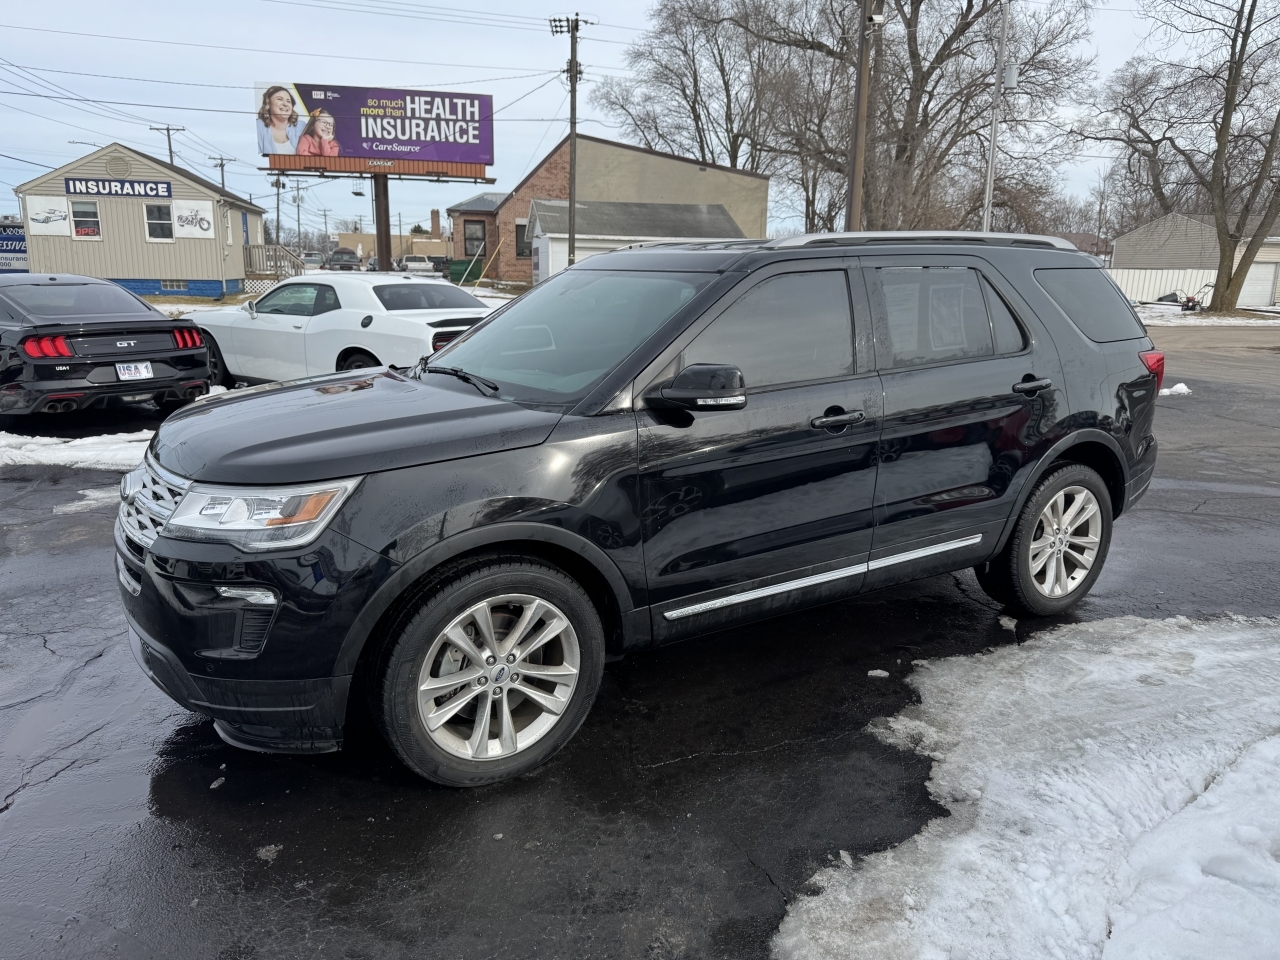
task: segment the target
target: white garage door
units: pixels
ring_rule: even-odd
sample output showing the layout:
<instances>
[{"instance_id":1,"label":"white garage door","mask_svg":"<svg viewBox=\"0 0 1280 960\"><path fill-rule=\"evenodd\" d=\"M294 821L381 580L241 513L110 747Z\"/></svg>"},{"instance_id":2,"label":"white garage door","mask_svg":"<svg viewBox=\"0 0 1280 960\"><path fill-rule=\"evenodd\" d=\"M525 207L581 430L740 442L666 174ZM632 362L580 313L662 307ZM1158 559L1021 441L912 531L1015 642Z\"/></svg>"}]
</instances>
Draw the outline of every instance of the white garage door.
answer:
<instances>
[{"instance_id":1,"label":"white garage door","mask_svg":"<svg viewBox=\"0 0 1280 960\"><path fill-rule=\"evenodd\" d=\"M1237 305L1243 307L1273 306L1275 294L1277 263L1254 263L1250 269L1245 280Z\"/></svg>"}]
</instances>

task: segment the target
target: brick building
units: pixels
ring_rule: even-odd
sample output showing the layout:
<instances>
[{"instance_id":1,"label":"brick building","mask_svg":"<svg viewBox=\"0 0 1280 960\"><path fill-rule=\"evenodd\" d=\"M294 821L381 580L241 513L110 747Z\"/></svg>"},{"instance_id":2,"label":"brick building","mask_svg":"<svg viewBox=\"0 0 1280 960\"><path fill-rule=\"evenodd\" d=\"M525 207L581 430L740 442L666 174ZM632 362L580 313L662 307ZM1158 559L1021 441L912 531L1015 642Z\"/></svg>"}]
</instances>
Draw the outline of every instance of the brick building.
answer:
<instances>
[{"instance_id":1,"label":"brick building","mask_svg":"<svg viewBox=\"0 0 1280 960\"><path fill-rule=\"evenodd\" d=\"M766 232L769 182L766 176L580 134L578 138L578 202L644 203L722 205L745 237L764 237ZM568 200L569 145L567 136L509 193L481 193L446 210L453 223L453 258L469 260L478 255L482 264L495 257L485 276L497 280L531 282L533 277L531 237L526 234L532 200Z\"/></svg>"}]
</instances>

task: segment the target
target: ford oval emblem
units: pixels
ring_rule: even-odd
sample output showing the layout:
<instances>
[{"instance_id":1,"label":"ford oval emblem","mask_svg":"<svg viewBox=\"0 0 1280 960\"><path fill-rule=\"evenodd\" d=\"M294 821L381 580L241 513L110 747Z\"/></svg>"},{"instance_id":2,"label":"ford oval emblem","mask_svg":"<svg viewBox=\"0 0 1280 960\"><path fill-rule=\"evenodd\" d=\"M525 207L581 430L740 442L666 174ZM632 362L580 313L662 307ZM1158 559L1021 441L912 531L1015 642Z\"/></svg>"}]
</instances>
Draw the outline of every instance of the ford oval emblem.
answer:
<instances>
[{"instance_id":1,"label":"ford oval emblem","mask_svg":"<svg viewBox=\"0 0 1280 960\"><path fill-rule=\"evenodd\" d=\"M505 665L500 665L492 672L492 681L496 684L500 684L507 678L508 672L508 667Z\"/></svg>"}]
</instances>

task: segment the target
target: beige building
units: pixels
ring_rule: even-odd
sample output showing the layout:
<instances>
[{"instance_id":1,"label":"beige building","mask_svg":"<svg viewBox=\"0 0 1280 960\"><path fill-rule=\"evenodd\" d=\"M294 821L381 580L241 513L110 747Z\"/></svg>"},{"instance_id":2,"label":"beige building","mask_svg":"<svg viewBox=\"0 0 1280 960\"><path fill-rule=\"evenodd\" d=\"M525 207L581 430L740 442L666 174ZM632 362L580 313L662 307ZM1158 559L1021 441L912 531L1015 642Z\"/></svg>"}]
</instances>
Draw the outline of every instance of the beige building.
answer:
<instances>
[{"instance_id":1,"label":"beige building","mask_svg":"<svg viewBox=\"0 0 1280 960\"><path fill-rule=\"evenodd\" d=\"M1151 301L1170 293L1194 294L1216 279L1219 255L1218 239L1212 215L1173 213L1160 218L1116 239L1109 271L1123 292L1133 300ZM1238 307L1270 307L1280 301L1280 235L1264 241L1247 276L1238 301ZM1237 264L1245 246L1259 225L1259 217L1246 225L1245 236L1237 246L1235 257Z\"/></svg>"},{"instance_id":2,"label":"beige building","mask_svg":"<svg viewBox=\"0 0 1280 960\"><path fill-rule=\"evenodd\" d=\"M769 177L580 134L578 138L577 201L614 203L721 206L746 238L764 238L767 231ZM493 261L485 275L493 279L529 282L533 276L533 243L528 231L530 204L535 200L567 200L569 147L567 136L508 194L482 193L446 210L453 223L453 259Z\"/></svg>"},{"instance_id":3,"label":"beige building","mask_svg":"<svg viewBox=\"0 0 1280 960\"><path fill-rule=\"evenodd\" d=\"M247 268L263 250L262 209L194 173L119 144L112 144L17 187L28 244L29 270L34 273L70 273L112 280L139 294L169 293L213 297L243 291Z\"/></svg>"}]
</instances>

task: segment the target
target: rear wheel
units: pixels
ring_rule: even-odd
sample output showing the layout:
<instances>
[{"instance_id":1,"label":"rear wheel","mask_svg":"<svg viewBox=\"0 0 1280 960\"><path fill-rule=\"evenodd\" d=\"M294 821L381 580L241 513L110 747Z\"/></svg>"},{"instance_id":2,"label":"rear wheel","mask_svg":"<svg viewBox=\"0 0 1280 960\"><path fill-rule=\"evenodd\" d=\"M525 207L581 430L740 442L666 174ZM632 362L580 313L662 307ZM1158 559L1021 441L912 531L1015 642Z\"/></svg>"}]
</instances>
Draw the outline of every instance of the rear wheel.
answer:
<instances>
[{"instance_id":1,"label":"rear wheel","mask_svg":"<svg viewBox=\"0 0 1280 960\"><path fill-rule=\"evenodd\" d=\"M1112 528L1112 505L1106 485L1095 471L1083 465L1069 464L1054 470L1040 481L1024 505L1009 543L998 556L974 569L980 585L990 597L1022 613L1035 616L1056 615L1068 610L1085 597L1101 573L1109 547Z\"/></svg>"},{"instance_id":2,"label":"rear wheel","mask_svg":"<svg viewBox=\"0 0 1280 960\"><path fill-rule=\"evenodd\" d=\"M216 341L207 331L202 331L208 350L209 382L211 386L219 386L231 388L234 384L224 358Z\"/></svg>"},{"instance_id":3,"label":"rear wheel","mask_svg":"<svg viewBox=\"0 0 1280 960\"><path fill-rule=\"evenodd\" d=\"M379 366L378 361L371 355L365 352L357 351L345 357L338 367L338 371L349 371Z\"/></svg>"},{"instance_id":4,"label":"rear wheel","mask_svg":"<svg viewBox=\"0 0 1280 960\"><path fill-rule=\"evenodd\" d=\"M601 679L605 651L602 625L592 603L578 584L561 571L540 562L502 559L487 563L446 581L415 609L395 639L382 677L380 712L384 736L403 761L419 775L449 786L475 786L519 776L547 760L572 737L589 711Z\"/></svg>"}]
</instances>

